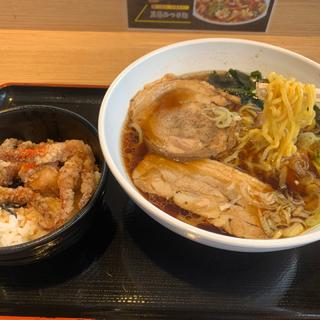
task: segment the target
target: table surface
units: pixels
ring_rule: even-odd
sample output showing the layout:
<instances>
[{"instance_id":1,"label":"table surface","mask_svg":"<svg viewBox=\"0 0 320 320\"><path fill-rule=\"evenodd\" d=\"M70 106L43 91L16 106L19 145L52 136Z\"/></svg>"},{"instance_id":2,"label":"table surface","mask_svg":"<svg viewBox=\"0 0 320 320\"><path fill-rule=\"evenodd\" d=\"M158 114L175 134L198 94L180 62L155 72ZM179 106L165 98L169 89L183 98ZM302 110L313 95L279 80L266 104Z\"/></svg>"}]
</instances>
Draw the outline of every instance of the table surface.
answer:
<instances>
[{"instance_id":1,"label":"table surface","mask_svg":"<svg viewBox=\"0 0 320 320\"><path fill-rule=\"evenodd\" d=\"M81 1L67 0L52 0L48 1L30 0L0 0L0 85L9 82L24 82L95 85L108 85L120 71L133 61L144 54L162 46L179 41L198 38L211 37L232 37L256 40L284 47L304 55L320 63L320 0L276 0L269 27L267 33L255 33L187 32L133 31L127 29L126 6L127 0L85 0Z\"/></svg>"},{"instance_id":2,"label":"table surface","mask_svg":"<svg viewBox=\"0 0 320 320\"><path fill-rule=\"evenodd\" d=\"M320 35L305 36L293 35L247 34L199 33L127 31L115 32L62 31L44 30L0 30L0 84L13 83L48 83L94 85L109 85L120 71L137 58L159 47L179 41L191 39L210 37L231 37L255 40L264 42L292 50L320 63Z\"/></svg>"}]
</instances>

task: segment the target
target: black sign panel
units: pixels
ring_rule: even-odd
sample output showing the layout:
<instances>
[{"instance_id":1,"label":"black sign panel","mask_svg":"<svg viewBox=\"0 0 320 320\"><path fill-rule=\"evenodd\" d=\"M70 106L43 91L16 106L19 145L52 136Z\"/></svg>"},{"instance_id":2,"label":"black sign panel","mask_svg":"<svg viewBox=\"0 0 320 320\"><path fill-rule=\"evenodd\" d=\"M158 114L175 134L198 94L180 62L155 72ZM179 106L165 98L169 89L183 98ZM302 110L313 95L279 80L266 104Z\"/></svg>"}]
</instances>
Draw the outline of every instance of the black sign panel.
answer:
<instances>
[{"instance_id":1,"label":"black sign panel","mask_svg":"<svg viewBox=\"0 0 320 320\"><path fill-rule=\"evenodd\" d=\"M145 28L168 29L207 30L236 31L245 31L262 32L266 31L275 0L127 0L128 8L128 24L130 28Z\"/></svg>"}]
</instances>

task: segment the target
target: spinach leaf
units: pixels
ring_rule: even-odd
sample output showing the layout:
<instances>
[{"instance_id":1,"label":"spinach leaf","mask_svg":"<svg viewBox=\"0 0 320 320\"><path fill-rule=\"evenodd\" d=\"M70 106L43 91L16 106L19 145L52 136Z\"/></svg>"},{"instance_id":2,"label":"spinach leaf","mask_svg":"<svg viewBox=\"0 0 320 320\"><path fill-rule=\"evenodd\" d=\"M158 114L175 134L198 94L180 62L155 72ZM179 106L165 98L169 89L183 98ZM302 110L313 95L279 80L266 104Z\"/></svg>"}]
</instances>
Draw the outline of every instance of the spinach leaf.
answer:
<instances>
[{"instance_id":1,"label":"spinach leaf","mask_svg":"<svg viewBox=\"0 0 320 320\"><path fill-rule=\"evenodd\" d=\"M234 88L238 87L238 83L236 79L233 78L231 74L227 72L223 74L220 74L215 71L213 71L209 76L209 83L213 84L218 87L227 89L228 88Z\"/></svg>"},{"instance_id":2,"label":"spinach leaf","mask_svg":"<svg viewBox=\"0 0 320 320\"><path fill-rule=\"evenodd\" d=\"M220 73L213 71L209 76L208 82L216 87L221 88L225 90L231 94L239 96L241 99L241 104L252 104L256 106L261 109L263 108L263 101L258 98L255 93L256 85L256 81L265 81L259 71L254 71L250 73L250 75L235 69L229 69L228 72Z\"/></svg>"},{"instance_id":3,"label":"spinach leaf","mask_svg":"<svg viewBox=\"0 0 320 320\"><path fill-rule=\"evenodd\" d=\"M266 80L262 78L262 75L260 71L257 70L252 72L251 71L250 76L253 80L253 81L257 82L258 81L264 81Z\"/></svg>"},{"instance_id":4,"label":"spinach leaf","mask_svg":"<svg viewBox=\"0 0 320 320\"><path fill-rule=\"evenodd\" d=\"M239 86L248 89L255 89L255 83L251 80L250 76L240 71L234 69L230 69L228 72L230 75L238 81Z\"/></svg>"},{"instance_id":5,"label":"spinach leaf","mask_svg":"<svg viewBox=\"0 0 320 320\"><path fill-rule=\"evenodd\" d=\"M264 102L260 99L253 95L249 96L241 96L241 104L243 105L245 104L249 104L257 106L258 108L262 110L264 106Z\"/></svg>"}]
</instances>

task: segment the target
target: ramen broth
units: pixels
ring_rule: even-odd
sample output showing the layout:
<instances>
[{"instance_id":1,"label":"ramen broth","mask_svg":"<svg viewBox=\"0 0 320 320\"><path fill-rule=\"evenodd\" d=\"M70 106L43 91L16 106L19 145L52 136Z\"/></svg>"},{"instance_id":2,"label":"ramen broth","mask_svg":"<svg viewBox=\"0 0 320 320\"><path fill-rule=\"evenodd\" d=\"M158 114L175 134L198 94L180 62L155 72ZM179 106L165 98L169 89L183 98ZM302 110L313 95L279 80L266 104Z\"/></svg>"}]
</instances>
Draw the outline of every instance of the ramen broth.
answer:
<instances>
[{"instance_id":1,"label":"ramen broth","mask_svg":"<svg viewBox=\"0 0 320 320\"><path fill-rule=\"evenodd\" d=\"M200 228L206 230L218 233L225 234L224 231L215 227L209 223L203 218L189 211L183 209L178 206L171 201L156 195L140 192L145 198L156 206L163 211L180 220ZM121 149L124 162L127 171L130 177L133 171L139 163L149 151L148 152L148 148L144 142L140 144L138 143L139 139L138 135L136 130L131 127L129 121L127 120L123 128Z\"/></svg>"},{"instance_id":2,"label":"ramen broth","mask_svg":"<svg viewBox=\"0 0 320 320\"><path fill-rule=\"evenodd\" d=\"M127 119L122 130L121 147L122 158L129 176L131 177L133 171L142 159L150 152L145 142L139 143L139 136L136 130L131 125L129 119ZM204 218L196 214L181 208L171 201L156 195L150 194L140 191L145 198L166 213L182 221L205 230L221 234L227 234L221 229L217 228L211 224ZM210 71L202 71L200 72L189 73L180 76L181 79L193 79L205 81L208 81ZM218 71L219 74L224 74L226 71ZM180 99L184 97L180 93ZM166 102L168 98L163 101L161 102ZM172 97L172 100L177 97Z\"/></svg>"}]
</instances>

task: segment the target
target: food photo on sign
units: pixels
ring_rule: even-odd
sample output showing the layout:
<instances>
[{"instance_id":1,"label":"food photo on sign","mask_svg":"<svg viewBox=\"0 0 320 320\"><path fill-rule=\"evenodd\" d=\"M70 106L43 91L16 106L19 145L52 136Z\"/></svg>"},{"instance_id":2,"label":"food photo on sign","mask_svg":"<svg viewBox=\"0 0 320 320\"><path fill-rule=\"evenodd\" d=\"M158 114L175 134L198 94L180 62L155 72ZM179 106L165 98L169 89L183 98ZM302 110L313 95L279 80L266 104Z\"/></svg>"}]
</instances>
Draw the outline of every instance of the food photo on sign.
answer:
<instances>
[{"instance_id":1,"label":"food photo on sign","mask_svg":"<svg viewBox=\"0 0 320 320\"><path fill-rule=\"evenodd\" d=\"M275 2L274 0L184 0L180 1L174 0L128 0L127 4L128 10L128 24L129 28L143 28L197 30L243 31L264 32L268 30L267 29Z\"/></svg>"}]
</instances>

